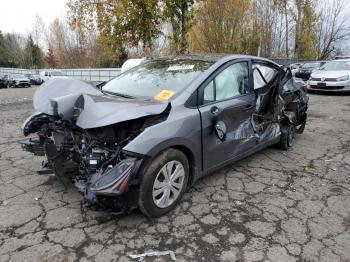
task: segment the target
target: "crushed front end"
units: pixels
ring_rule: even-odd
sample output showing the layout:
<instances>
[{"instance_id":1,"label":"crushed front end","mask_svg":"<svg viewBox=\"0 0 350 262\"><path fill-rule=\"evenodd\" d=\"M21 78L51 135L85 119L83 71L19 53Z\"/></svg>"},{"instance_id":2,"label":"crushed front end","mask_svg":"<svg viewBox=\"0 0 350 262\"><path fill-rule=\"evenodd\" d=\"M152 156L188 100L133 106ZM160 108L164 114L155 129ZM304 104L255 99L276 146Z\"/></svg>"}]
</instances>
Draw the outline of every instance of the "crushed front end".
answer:
<instances>
[{"instance_id":1,"label":"crushed front end","mask_svg":"<svg viewBox=\"0 0 350 262\"><path fill-rule=\"evenodd\" d=\"M58 80L54 82L50 81L39 88L34 97L34 107L37 112L29 117L22 126L24 135L31 138L20 142L23 149L39 156L46 156L47 160L43 164L44 169L38 172L43 174L54 173L59 180L67 187L74 185L84 196L86 204L121 211L137 208L137 200L139 180L139 171L146 156L123 150L125 146L148 127L166 119L170 106L166 104L143 104L139 101L114 97L105 95L98 90L85 83L73 80Z\"/></svg>"},{"instance_id":2,"label":"crushed front end","mask_svg":"<svg viewBox=\"0 0 350 262\"><path fill-rule=\"evenodd\" d=\"M61 182L67 187L74 185L84 196L87 203L121 210L136 207L138 176L137 178L138 170L142 163L144 156L133 154L122 150L123 146L142 129L142 121L137 121L112 125L98 128L84 130L76 126L73 121L63 121L57 117L44 114L34 114L23 124L23 131L26 136L32 133L37 133L38 139L31 138L21 142L23 149L37 155L42 156L46 155L47 159L43 166L48 173L53 172Z\"/></svg>"}]
</instances>

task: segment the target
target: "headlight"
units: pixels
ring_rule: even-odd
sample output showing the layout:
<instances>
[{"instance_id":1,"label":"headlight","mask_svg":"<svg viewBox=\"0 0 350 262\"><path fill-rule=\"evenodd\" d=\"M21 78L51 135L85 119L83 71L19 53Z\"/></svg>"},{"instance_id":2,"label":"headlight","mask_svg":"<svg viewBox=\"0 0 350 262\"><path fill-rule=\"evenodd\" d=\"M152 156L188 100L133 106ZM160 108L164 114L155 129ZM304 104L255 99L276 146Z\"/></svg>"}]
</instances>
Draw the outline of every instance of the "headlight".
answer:
<instances>
[{"instance_id":1,"label":"headlight","mask_svg":"<svg viewBox=\"0 0 350 262\"><path fill-rule=\"evenodd\" d=\"M130 158L122 161L115 166L111 169L107 170L100 178L93 182L90 188L94 193L101 194L117 194L124 190L120 190L121 185L124 180L129 176L135 164L136 158Z\"/></svg>"},{"instance_id":2,"label":"headlight","mask_svg":"<svg viewBox=\"0 0 350 262\"><path fill-rule=\"evenodd\" d=\"M339 77L335 80L338 81L345 81L349 80L349 76L341 76L343 77Z\"/></svg>"}]
</instances>

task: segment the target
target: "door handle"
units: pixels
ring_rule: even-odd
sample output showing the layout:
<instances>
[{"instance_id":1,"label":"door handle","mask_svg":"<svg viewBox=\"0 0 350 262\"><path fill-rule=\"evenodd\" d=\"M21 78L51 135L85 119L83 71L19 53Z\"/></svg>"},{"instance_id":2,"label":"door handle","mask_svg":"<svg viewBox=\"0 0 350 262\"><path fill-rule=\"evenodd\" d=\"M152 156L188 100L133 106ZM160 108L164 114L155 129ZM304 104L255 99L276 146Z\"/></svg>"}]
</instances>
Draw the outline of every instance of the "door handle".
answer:
<instances>
[{"instance_id":1,"label":"door handle","mask_svg":"<svg viewBox=\"0 0 350 262\"><path fill-rule=\"evenodd\" d=\"M255 106L252 104L247 104L244 108L244 110L249 110L253 108Z\"/></svg>"}]
</instances>

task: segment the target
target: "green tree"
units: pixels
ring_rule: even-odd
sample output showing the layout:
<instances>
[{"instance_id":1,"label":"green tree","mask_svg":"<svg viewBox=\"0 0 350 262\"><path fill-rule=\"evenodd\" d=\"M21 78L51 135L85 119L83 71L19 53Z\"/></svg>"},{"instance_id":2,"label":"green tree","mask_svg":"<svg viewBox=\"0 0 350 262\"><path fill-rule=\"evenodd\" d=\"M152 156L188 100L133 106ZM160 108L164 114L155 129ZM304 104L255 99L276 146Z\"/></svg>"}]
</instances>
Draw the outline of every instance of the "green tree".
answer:
<instances>
[{"instance_id":1,"label":"green tree","mask_svg":"<svg viewBox=\"0 0 350 262\"><path fill-rule=\"evenodd\" d=\"M294 49L295 57L302 59L315 59L317 56L317 51L316 47L317 43L318 21L319 17L316 13L315 6L313 0L295 0L296 11L294 15L296 24L295 29L295 44Z\"/></svg>"},{"instance_id":2,"label":"green tree","mask_svg":"<svg viewBox=\"0 0 350 262\"><path fill-rule=\"evenodd\" d=\"M195 0L164 0L165 9L164 14L164 20L169 21L172 28L171 43L171 48L178 54L182 53L183 54L188 51L188 33L192 26L192 21L194 16L193 5Z\"/></svg>"},{"instance_id":3,"label":"green tree","mask_svg":"<svg viewBox=\"0 0 350 262\"><path fill-rule=\"evenodd\" d=\"M152 45L153 39L159 36L161 32L159 28L160 20L160 7L157 0L136 0L132 1L126 0L69 0L68 5L70 12L70 23L72 27L80 29L83 35L93 30L98 30L100 42L113 53L118 53L119 57L124 57L123 50L124 46L133 47L138 47L140 44L142 48L152 49Z\"/></svg>"},{"instance_id":4,"label":"green tree","mask_svg":"<svg viewBox=\"0 0 350 262\"><path fill-rule=\"evenodd\" d=\"M5 41L6 41L1 31L0 32L0 66L4 67L8 66L7 56L6 51L6 46Z\"/></svg>"},{"instance_id":5,"label":"green tree","mask_svg":"<svg viewBox=\"0 0 350 262\"><path fill-rule=\"evenodd\" d=\"M251 18L256 15L256 9L251 0L209 0L201 2L195 13L195 22L189 34L190 50L196 52L225 53L243 53L256 54L259 46L258 21Z\"/></svg>"},{"instance_id":6,"label":"green tree","mask_svg":"<svg viewBox=\"0 0 350 262\"><path fill-rule=\"evenodd\" d=\"M38 45L34 43L34 42L31 35L29 35L24 51L24 66L27 68L41 68L43 65L44 60L43 59L43 55L42 51Z\"/></svg>"}]
</instances>

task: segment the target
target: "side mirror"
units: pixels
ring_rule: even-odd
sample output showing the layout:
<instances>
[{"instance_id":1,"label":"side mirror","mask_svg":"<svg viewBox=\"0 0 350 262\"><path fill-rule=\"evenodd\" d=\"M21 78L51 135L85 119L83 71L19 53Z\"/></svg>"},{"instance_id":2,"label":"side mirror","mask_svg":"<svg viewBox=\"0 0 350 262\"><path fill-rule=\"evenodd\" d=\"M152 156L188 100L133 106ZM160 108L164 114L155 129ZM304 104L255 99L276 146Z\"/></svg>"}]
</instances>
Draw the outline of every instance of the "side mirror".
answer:
<instances>
[{"instance_id":1,"label":"side mirror","mask_svg":"<svg viewBox=\"0 0 350 262\"><path fill-rule=\"evenodd\" d=\"M102 90L103 86L108 82L104 81L100 83L95 86L99 89Z\"/></svg>"},{"instance_id":2,"label":"side mirror","mask_svg":"<svg viewBox=\"0 0 350 262\"><path fill-rule=\"evenodd\" d=\"M215 126L215 130L216 134L221 141L224 141L225 140L227 128L225 123L223 121L219 121L217 122L216 122Z\"/></svg>"},{"instance_id":3,"label":"side mirror","mask_svg":"<svg viewBox=\"0 0 350 262\"><path fill-rule=\"evenodd\" d=\"M224 121L223 120L223 110L220 108L216 106L212 106L210 110L211 113L214 117L214 129L216 134L221 141L224 141L226 137L227 127Z\"/></svg>"}]
</instances>

